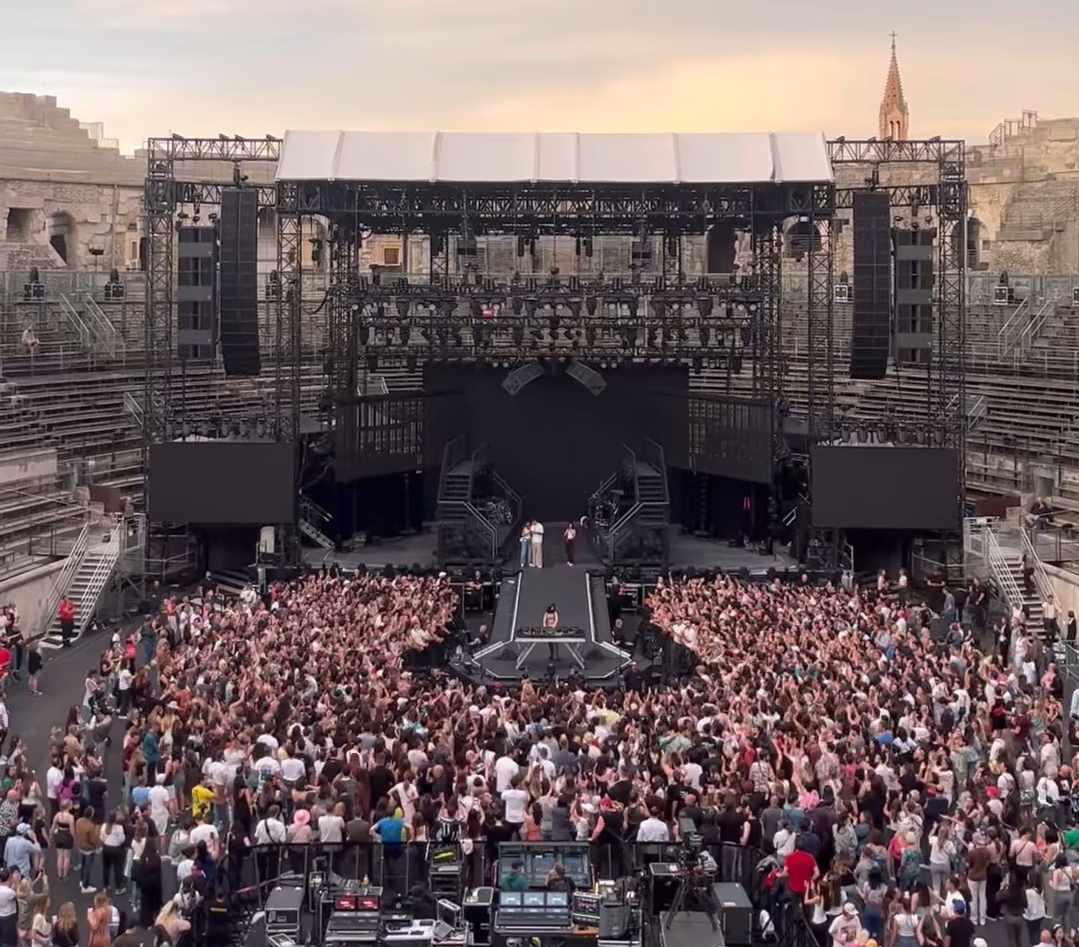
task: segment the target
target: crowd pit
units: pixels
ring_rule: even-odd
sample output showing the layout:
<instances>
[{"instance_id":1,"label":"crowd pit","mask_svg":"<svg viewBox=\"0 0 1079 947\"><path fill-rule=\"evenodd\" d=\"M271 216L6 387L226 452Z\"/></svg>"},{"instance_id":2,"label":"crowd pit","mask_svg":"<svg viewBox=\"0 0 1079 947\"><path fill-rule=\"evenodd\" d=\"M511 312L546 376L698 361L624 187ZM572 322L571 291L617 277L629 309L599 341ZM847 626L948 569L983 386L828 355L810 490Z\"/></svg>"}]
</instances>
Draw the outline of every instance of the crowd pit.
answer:
<instances>
[{"instance_id":1,"label":"crowd pit","mask_svg":"<svg viewBox=\"0 0 1079 947\"><path fill-rule=\"evenodd\" d=\"M52 735L51 764L43 784L32 779L19 745L9 753L0 834L7 866L0 875L0 947L46 927L48 881L78 870L93 947L117 934L116 907L125 904L126 925L152 928L174 944L184 939L185 909L198 900L239 885L247 862L279 843L370 844L394 851L407 842L457 840L466 852L513 841L586 841L617 872L630 842L678 842L692 826L706 847L732 842L760 852L769 908L799 905L823 946L863 943L973 947L990 919L1001 917L1013 947L1049 940L1070 945L1079 848L1072 779L1078 760L1068 757L1062 674L1016 614L995 631L1008 646L983 651L959 622L941 640L907 589L745 582L731 576L660 582L647 597L643 621L695 655L691 674L640 690L592 691L574 684L525 682L510 690L412 670L414 655L444 648L456 633L457 595L445 577L312 575L233 602L166 597L141 626L115 638L86 680L84 697ZM124 784L116 794L103 775L108 754L120 753Z\"/></svg>"}]
</instances>

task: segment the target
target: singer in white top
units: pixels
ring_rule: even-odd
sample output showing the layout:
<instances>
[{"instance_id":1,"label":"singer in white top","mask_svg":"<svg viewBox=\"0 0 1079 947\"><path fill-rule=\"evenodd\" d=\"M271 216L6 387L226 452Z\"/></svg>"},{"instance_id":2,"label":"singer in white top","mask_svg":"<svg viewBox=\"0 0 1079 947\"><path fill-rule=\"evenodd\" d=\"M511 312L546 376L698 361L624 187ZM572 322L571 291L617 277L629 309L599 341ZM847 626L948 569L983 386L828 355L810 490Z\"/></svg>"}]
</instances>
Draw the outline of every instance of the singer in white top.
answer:
<instances>
[{"instance_id":1,"label":"singer in white top","mask_svg":"<svg viewBox=\"0 0 1079 947\"><path fill-rule=\"evenodd\" d=\"M542 523L537 520L532 523L531 529L532 559L531 565L538 568L543 568L543 541L544 527Z\"/></svg>"}]
</instances>

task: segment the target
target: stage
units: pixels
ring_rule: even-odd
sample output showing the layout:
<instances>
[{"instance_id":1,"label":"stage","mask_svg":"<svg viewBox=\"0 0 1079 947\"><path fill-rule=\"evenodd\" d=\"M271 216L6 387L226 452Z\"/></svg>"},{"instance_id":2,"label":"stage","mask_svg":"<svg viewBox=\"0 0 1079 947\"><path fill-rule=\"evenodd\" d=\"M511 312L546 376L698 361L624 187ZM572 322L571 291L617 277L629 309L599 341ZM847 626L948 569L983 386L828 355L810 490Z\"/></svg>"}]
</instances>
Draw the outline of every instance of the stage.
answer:
<instances>
[{"instance_id":1,"label":"stage","mask_svg":"<svg viewBox=\"0 0 1079 947\"><path fill-rule=\"evenodd\" d=\"M630 661L630 654L612 643L604 576L584 567L561 564L542 569L527 568L502 580L488 642L473 652L473 670L488 679L513 682L527 675L533 678L567 677L577 675L594 682L613 680ZM547 606L555 604L563 632L575 637L575 644L568 645L533 639L523 640L525 629L540 628Z\"/></svg>"},{"instance_id":2,"label":"stage","mask_svg":"<svg viewBox=\"0 0 1079 947\"><path fill-rule=\"evenodd\" d=\"M745 569L752 573L764 573L770 568L778 570L797 567L797 561L787 553L786 547L776 546L773 556L760 555L754 548L732 547L725 541L703 538L686 533L678 525L669 527L670 572L675 573L689 569L722 569L727 572ZM369 569L380 569L388 565L399 568L417 565L424 569L437 566L436 552L437 530L433 524L427 524L423 532L381 539L369 544L346 552L305 547L303 551L304 562L313 567L335 563L341 568L354 569L361 564ZM552 566L566 562L560 536L566 523L547 523L544 550L545 565ZM585 543L578 542L578 560L582 567L600 568L599 561ZM504 559L502 567L516 569L518 565L518 548L512 544Z\"/></svg>"}]
</instances>

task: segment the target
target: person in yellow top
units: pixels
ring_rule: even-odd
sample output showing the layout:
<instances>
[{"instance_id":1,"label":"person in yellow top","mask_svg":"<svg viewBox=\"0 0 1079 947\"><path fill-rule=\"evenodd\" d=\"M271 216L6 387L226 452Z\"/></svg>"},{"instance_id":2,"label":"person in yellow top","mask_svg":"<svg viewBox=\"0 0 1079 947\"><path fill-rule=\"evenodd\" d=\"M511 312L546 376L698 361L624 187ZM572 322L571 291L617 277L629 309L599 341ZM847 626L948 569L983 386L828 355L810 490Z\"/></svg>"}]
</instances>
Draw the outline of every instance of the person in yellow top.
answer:
<instances>
[{"instance_id":1,"label":"person in yellow top","mask_svg":"<svg viewBox=\"0 0 1079 947\"><path fill-rule=\"evenodd\" d=\"M197 821L208 817L210 811L215 797L215 791L205 784L205 780L203 780L192 789L191 797L192 801L192 815Z\"/></svg>"}]
</instances>

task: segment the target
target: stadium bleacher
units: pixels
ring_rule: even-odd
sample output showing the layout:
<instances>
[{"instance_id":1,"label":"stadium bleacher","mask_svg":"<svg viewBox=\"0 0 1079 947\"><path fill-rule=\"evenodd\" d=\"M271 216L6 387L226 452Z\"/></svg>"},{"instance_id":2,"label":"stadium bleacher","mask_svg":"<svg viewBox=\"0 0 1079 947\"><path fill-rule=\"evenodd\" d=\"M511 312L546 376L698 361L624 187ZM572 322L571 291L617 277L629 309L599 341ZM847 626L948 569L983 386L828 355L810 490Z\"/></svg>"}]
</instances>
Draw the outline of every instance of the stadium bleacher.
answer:
<instances>
[{"instance_id":1,"label":"stadium bleacher","mask_svg":"<svg viewBox=\"0 0 1079 947\"><path fill-rule=\"evenodd\" d=\"M136 504L141 501L141 432L137 418L125 408L125 392L141 401L144 379L142 302L137 297L124 304L122 323L117 306L104 306L118 328L122 325L126 346L122 360L87 350L57 304L42 306L15 301L0 307L0 453L44 445L56 446L61 468L77 466L81 482L114 487ZM1075 429L1079 403L1079 308L1064 303L1052 307L1031 344L1006 351L999 343L1000 331L1014 309L977 304L968 307L967 403L983 398L984 412L968 438L967 483L972 493L1017 497L1030 492L1027 463L1053 464L1060 472L1053 500L1063 523L1079 525L1079 430ZM837 303L833 310L837 414L849 426L870 428L887 418L915 428L926 413L925 368L893 367L882 381L851 380L848 375L852 306ZM272 369L268 359L262 378L227 379L219 367L191 362L173 383L174 398L181 398L193 414L224 419L251 418L264 412L273 391ZM805 307L796 300L783 304L787 396L794 415L804 411L808 402L807 323ZM304 413L314 413L323 384L320 348L323 328L314 322L305 325L301 399ZM381 361L378 370L392 392L421 386L422 369ZM63 504L43 504L15 523L16 531L65 522L69 514ZM726 372L707 369L691 376L692 390L726 392ZM744 395L751 391L752 370L747 361L731 381L731 394ZM30 321L42 345L36 355L27 355L19 339L23 328ZM267 345L272 336L268 317L262 339ZM5 525L0 502L0 530Z\"/></svg>"}]
</instances>

